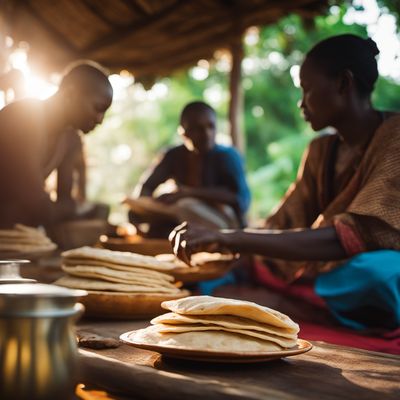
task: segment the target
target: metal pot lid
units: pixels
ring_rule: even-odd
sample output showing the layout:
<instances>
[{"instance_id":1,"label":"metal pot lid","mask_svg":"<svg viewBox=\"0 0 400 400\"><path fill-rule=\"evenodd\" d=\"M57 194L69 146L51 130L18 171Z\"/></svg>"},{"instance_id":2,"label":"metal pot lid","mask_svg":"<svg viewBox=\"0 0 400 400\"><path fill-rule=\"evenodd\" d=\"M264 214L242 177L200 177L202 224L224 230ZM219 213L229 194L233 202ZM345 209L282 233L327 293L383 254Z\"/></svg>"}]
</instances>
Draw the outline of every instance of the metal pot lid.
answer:
<instances>
[{"instance_id":1,"label":"metal pot lid","mask_svg":"<svg viewBox=\"0 0 400 400\"><path fill-rule=\"evenodd\" d=\"M13 297L13 296L24 297L54 298L67 298L82 297L87 295L87 292L83 290L73 289L66 288L55 285L35 283L28 283L26 284L8 284L0 285L0 296Z\"/></svg>"},{"instance_id":2,"label":"metal pot lid","mask_svg":"<svg viewBox=\"0 0 400 400\"><path fill-rule=\"evenodd\" d=\"M16 284L4 284L0 285L0 318L57 318L70 317L79 314L83 306L77 303L80 297L86 296L87 292L83 290L70 289L54 285L50 285L37 283L18 283Z\"/></svg>"},{"instance_id":3,"label":"metal pot lid","mask_svg":"<svg viewBox=\"0 0 400 400\"><path fill-rule=\"evenodd\" d=\"M24 259L1 259L0 261L0 265L5 264L26 264L31 262L30 260Z\"/></svg>"},{"instance_id":4,"label":"metal pot lid","mask_svg":"<svg viewBox=\"0 0 400 400\"><path fill-rule=\"evenodd\" d=\"M28 283L32 283L36 282L36 280L28 278L20 278L16 277L18 278L0 278L0 285L7 284L15 284Z\"/></svg>"}]
</instances>

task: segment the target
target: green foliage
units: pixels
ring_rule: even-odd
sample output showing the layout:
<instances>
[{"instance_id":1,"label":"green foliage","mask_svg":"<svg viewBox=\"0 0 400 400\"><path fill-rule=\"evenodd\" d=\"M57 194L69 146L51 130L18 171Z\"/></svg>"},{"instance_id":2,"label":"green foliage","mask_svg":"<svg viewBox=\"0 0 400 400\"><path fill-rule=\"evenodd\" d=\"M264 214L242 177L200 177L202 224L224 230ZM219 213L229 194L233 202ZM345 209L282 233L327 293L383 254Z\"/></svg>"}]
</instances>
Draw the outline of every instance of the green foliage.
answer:
<instances>
[{"instance_id":1,"label":"green foliage","mask_svg":"<svg viewBox=\"0 0 400 400\"><path fill-rule=\"evenodd\" d=\"M377 82L375 90L373 96L373 102L376 107L381 110L390 111L400 111L400 86L396 82L391 79L380 77Z\"/></svg>"}]
</instances>

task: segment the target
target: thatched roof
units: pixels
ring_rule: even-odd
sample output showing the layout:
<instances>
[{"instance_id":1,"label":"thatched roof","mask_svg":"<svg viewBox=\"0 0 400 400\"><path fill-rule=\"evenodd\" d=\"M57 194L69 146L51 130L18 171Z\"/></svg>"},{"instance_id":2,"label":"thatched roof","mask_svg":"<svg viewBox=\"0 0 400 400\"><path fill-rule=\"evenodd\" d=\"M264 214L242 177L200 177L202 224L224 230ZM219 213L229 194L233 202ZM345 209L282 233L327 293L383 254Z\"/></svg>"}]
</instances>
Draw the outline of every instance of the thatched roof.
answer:
<instances>
[{"instance_id":1,"label":"thatched roof","mask_svg":"<svg viewBox=\"0 0 400 400\"><path fill-rule=\"evenodd\" d=\"M129 70L139 79L151 78L168 75L174 71L194 64L200 59L211 59L216 49L228 47L247 27L272 23L290 12L295 12L307 18L321 12L327 1L313 0L117 0L1 0L0 10L6 33L16 41L27 41L30 45L30 54L31 62L48 71L58 71L74 60L83 58L92 59L101 63L113 71Z\"/></svg>"}]
</instances>

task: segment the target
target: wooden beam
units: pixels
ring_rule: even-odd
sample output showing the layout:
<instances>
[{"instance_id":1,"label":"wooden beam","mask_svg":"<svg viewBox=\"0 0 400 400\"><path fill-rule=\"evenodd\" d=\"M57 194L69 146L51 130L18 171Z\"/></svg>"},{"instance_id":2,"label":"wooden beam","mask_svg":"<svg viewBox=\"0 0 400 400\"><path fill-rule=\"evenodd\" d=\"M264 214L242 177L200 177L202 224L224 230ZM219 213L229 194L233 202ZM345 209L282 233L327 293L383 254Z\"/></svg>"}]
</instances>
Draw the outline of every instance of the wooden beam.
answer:
<instances>
[{"instance_id":1,"label":"wooden beam","mask_svg":"<svg viewBox=\"0 0 400 400\"><path fill-rule=\"evenodd\" d=\"M232 58L232 62L230 74L230 80L229 84L230 94L229 110L228 114L230 125L230 132L233 144L243 155L245 152L245 141L243 121L243 94L241 84L241 65L244 54L242 36L241 34L231 45L230 48Z\"/></svg>"},{"instance_id":2,"label":"wooden beam","mask_svg":"<svg viewBox=\"0 0 400 400\"><path fill-rule=\"evenodd\" d=\"M106 17L101 11L101 7L98 7L97 3L90 0L82 0L83 3L86 8L101 21L110 27L114 28L118 26L115 22Z\"/></svg>"},{"instance_id":3,"label":"wooden beam","mask_svg":"<svg viewBox=\"0 0 400 400\"><path fill-rule=\"evenodd\" d=\"M159 38L162 47L165 47L165 40L161 31L156 31L158 23L166 24L168 15L173 16L172 11L161 18L155 18L151 24L148 19L140 23L132 24L134 27L127 26L115 31L108 36L95 43L90 44L87 48L83 50L82 56L93 56L95 51L119 41L121 46L126 46L126 39L135 39L132 35L141 33L140 31L145 29L148 34ZM274 20L285 14L285 8L293 7L293 1L283 0L274 0L267 6L264 4L260 5L258 4L252 7L245 6L240 1L236 7L229 8L231 15L236 15L235 19L240 20L243 28L260 23L265 24L271 19ZM181 35L189 37L199 32L209 30L210 26L226 26L228 30L232 30L233 21L226 18L227 8L225 7L218 12L205 18L201 16L192 21L187 29L174 27L168 31L168 37L169 41L178 40ZM297 0L296 8L304 4L309 4L316 0ZM170 42L168 46L172 46ZM140 39L137 44L140 44ZM92 54L85 53L86 51Z\"/></svg>"},{"instance_id":4,"label":"wooden beam","mask_svg":"<svg viewBox=\"0 0 400 400\"><path fill-rule=\"evenodd\" d=\"M151 16L151 17L139 21L135 21L131 24L124 27L122 27L108 35L92 43L84 49L82 50L82 54L87 57L90 53L98 49L108 45L112 44L116 41L120 40L124 37L144 27L151 28L151 25L163 20L168 15L175 12L186 0L177 0L176 2L164 9L160 12Z\"/></svg>"},{"instance_id":5,"label":"wooden beam","mask_svg":"<svg viewBox=\"0 0 400 400\"><path fill-rule=\"evenodd\" d=\"M164 44L162 36L160 32L153 31L149 33L163 41L155 44L153 49L142 54L140 53L145 49L141 46L136 47L136 50L132 55L130 60L118 60L120 54L123 54L122 49L120 53L116 47L113 52L109 53L108 59L113 59L109 61L99 54L98 61L113 69L123 68L127 68L136 76L140 79L141 76L152 76L157 77L168 75L179 69L193 65L200 58L211 58L214 51L219 48L226 48L230 42L234 32L243 31L245 27L253 25L255 19L260 23L266 24L271 23L282 15L282 10L271 4L268 8L258 6L252 8L250 15L246 14L243 9L237 8L235 13L231 19L220 19L219 23L212 23L212 33L206 27L206 23L201 20L194 27L189 25L187 29L180 29L179 33L183 33L183 37L191 37L190 44L183 41L181 35L176 35L175 40L172 40L167 49ZM310 4L311 0L299 0L299 3L306 4ZM282 5L289 6L290 2L283 0ZM126 45L122 40L119 45ZM218 19L213 18L213 22L217 22ZM238 18L238 16L245 16L246 18ZM173 56L171 56L171 51L173 47ZM137 38L139 45L141 41ZM210 47L210 42L214 45ZM115 57L111 55L115 53Z\"/></svg>"},{"instance_id":6,"label":"wooden beam","mask_svg":"<svg viewBox=\"0 0 400 400\"><path fill-rule=\"evenodd\" d=\"M142 16L146 16L149 15L148 12L145 11L142 6L138 5L134 0L122 0L127 7L134 12L137 13Z\"/></svg>"},{"instance_id":7,"label":"wooden beam","mask_svg":"<svg viewBox=\"0 0 400 400\"><path fill-rule=\"evenodd\" d=\"M133 0L136 6L140 8L145 14L150 15L154 12L153 11L150 2L149 2L146 0Z\"/></svg>"},{"instance_id":8,"label":"wooden beam","mask_svg":"<svg viewBox=\"0 0 400 400\"><path fill-rule=\"evenodd\" d=\"M48 32L51 38L64 48L69 51L76 54L78 49L72 44L67 40L65 38L63 34L58 31L51 25L48 22L41 14L39 14L29 1L24 1L20 3L26 8L27 12L33 16L40 24L41 28ZM27 39L28 43L29 41L28 37Z\"/></svg>"},{"instance_id":9,"label":"wooden beam","mask_svg":"<svg viewBox=\"0 0 400 400\"><path fill-rule=\"evenodd\" d=\"M164 66L174 68L181 64L195 63L202 58L211 58L215 50L229 46L229 40L231 39L231 35L226 33L224 34L216 30L213 34L206 37L197 37L189 43L181 42L175 47L173 56L167 51L159 51L159 49L149 52L149 56L147 58L135 56L136 58L129 60L119 60L114 57L112 61L107 63L107 67L114 68L118 67L124 63L127 68L140 68L152 70L159 70L164 68ZM212 47L208 44L212 42L215 46Z\"/></svg>"},{"instance_id":10,"label":"wooden beam","mask_svg":"<svg viewBox=\"0 0 400 400\"><path fill-rule=\"evenodd\" d=\"M111 61L106 64L110 67L118 67L125 62L127 67L142 67L153 66L159 70L160 65L175 65L182 61L186 63L191 60L195 62L199 59L193 60L198 54L202 58L206 58L201 54L213 54L214 51L220 48L228 48L233 36L238 36L243 29L238 27L238 24L233 22L232 18L221 19L218 24L218 17L196 26L181 30L178 34L167 36L171 39L167 47L164 40L158 40L153 44L149 45L148 42L145 46L138 40L138 45L134 48L130 59L127 59L127 52L122 51L127 43L122 41L108 53ZM155 37L160 38L161 34L153 31L148 33ZM264 22L268 23L274 20L268 21L265 15ZM99 59L102 58L99 52Z\"/></svg>"}]
</instances>

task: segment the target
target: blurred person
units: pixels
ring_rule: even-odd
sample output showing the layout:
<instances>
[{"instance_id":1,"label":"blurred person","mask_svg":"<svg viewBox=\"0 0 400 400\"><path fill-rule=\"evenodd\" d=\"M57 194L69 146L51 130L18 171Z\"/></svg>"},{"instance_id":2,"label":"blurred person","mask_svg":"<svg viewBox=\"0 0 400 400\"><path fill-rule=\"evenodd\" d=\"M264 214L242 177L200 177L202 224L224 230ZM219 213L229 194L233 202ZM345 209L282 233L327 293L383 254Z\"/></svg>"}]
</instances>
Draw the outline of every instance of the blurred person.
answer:
<instances>
[{"instance_id":1,"label":"blurred person","mask_svg":"<svg viewBox=\"0 0 400 400\"><path fill-rule=\"evenodd\" d=\"M103 121L104 114L111 104L113 91L105 71L96 63L88 61L72 64L63 76L58 91L47 100L25 99L13 102L0 110L0 227L10 227L17 223L35 226L42 225L51 226L60 222L81 217L93 210L73 198L72 190L74 174L82 147L82 135L90 132ZM44 188L45 179L53 170L57 170L57 199L53 202Z\"/></svg>"},{"instance_id":2,"label":"blurred person","mask_svg":"<svg viewBox=\"0 0 400 400\"><path fill-rule=\"evenodd\" d=\"M56 184L53 190L58 201L68 201L72 199L76 204L76 209L77 213L80 217L89 219L94 218L102 219L106 221L108 217L110 208L108 205L96 202L90 202L87 198L87 165L84 138L80 131L76 130L70 137L71 147L62 164L55 170L56 174Z\"/></svg>"},{"instance_id":3,"label":"blurred person","mask_svg":"<svg viewBox=\"0 0 400 400\"><path fill-rule=\"evenodd\" d=\"M243 162L237 150L232 147L223 146L215 143L216 127L216 114L214 108L199 100L186 105L181 111L179 133L183 141L181 145L171 148L162 154L142 177L134 192L134 197L125 201L132 207L129 214L130 220L141 232L149 237L166 237L176 224L185 220L204 226L212 228L244 227L245 223L245 215L250 203L250 195L244 172ZM157 188L170 179L174 181L175 186L173 191L161 194L157 194ZM143 232L143 223L148 230Z\"/></svg>"},{"instance_id":4,"label":"blurred person","mask_svg":"<svg viewBox=\"0 0 400 400\"><path fill-rule=\"evenodd\" d=\"M374 41L349 34L324 39L308 52L300 69L300 78L303 95L300 107L306 120L316 132L332 126L337 133L320 136L313 140L305 152L296 182L291 185L277 210L266 220L265 229L227 230L213 230L195 227L185 224L176 228L171 235L175 253L188 264L192 254L199 251L225 251L244 254L257 254L264 257L264 266L259 264L256 273L257 279L267 285L279 278L280 285L285 280L289 284L301 280L310 281L321 302L326 304L332 315L342 324L355 329L396 329L400 324L400 117L393 113L376 110L371 104L371 94L378 76L376 57L379 51Z\"/></svg>"}]
</instances>

